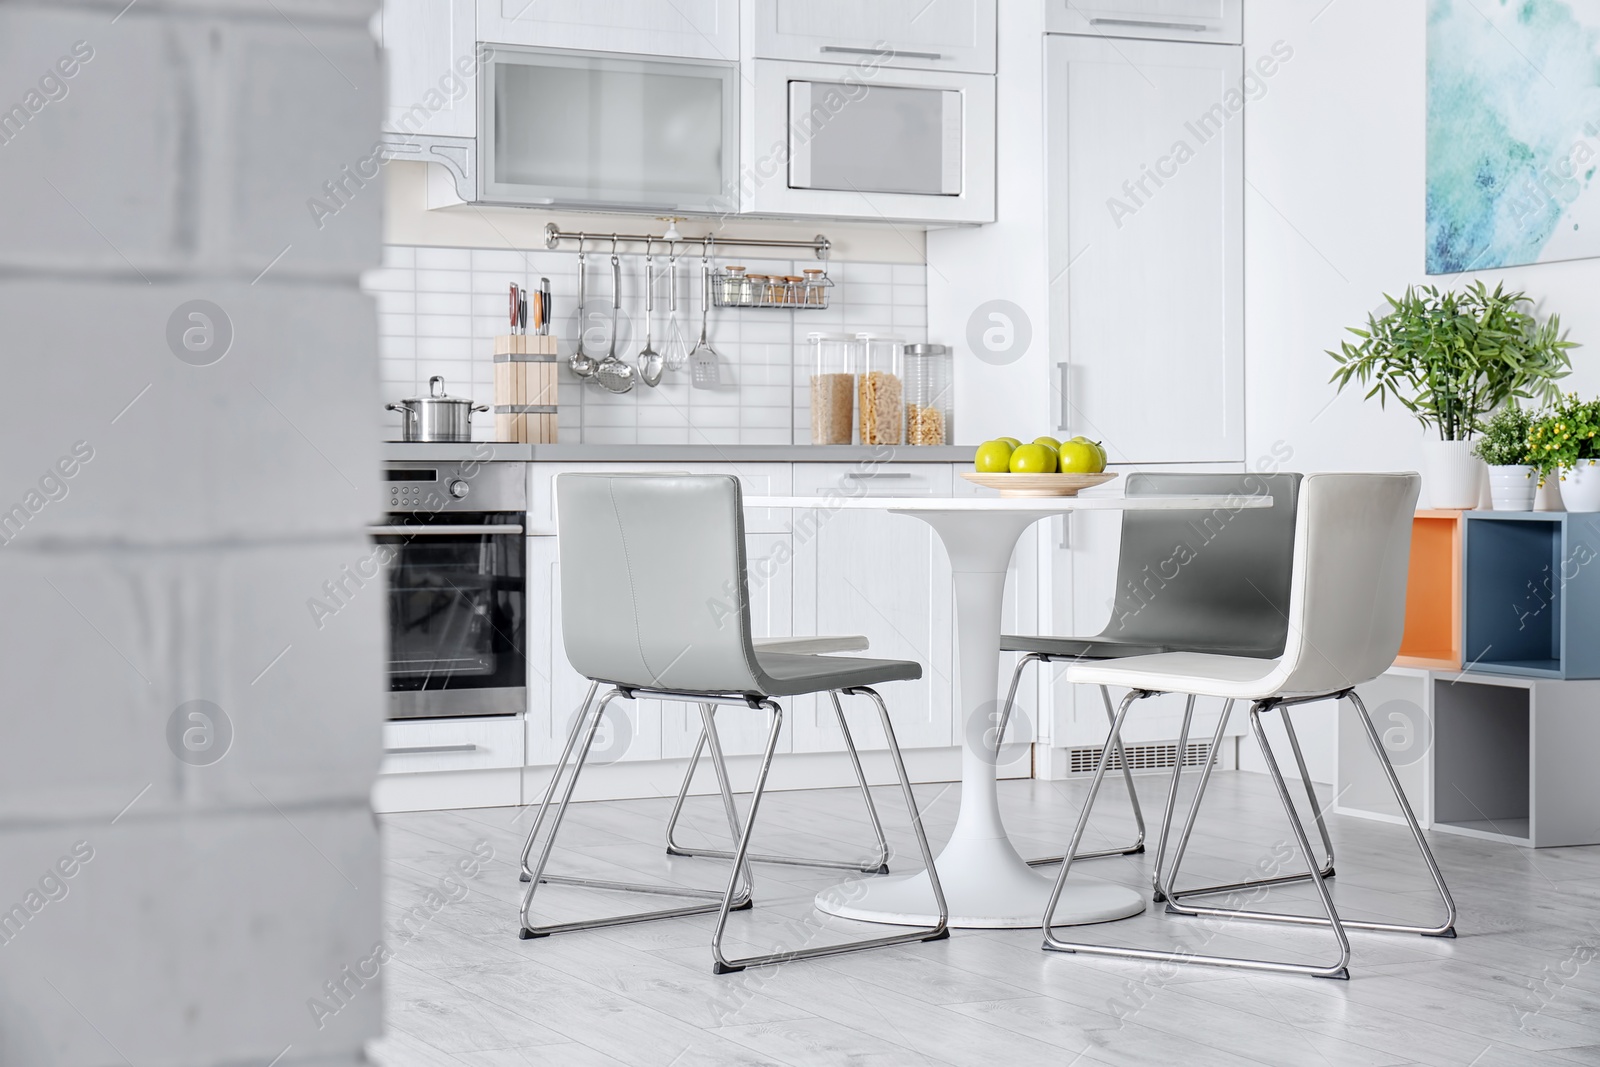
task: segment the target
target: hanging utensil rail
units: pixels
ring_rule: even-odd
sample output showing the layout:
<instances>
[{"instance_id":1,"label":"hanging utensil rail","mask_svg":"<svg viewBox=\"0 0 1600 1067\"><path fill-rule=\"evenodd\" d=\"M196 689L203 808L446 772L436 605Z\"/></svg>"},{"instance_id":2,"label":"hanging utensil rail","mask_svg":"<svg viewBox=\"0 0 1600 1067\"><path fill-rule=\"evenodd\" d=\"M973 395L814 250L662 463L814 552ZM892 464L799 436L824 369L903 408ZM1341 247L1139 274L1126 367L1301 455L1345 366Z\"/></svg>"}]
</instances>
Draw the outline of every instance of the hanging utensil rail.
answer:
<instances>
[{"instance_id":1,"label":"hanging utensil rail","mask_svg":"<svg viewBox=\"0 0 1600 1067\"><path fill-rule=\"evenodd\" d=\"M708 253L717 248L799 248L810 249L818 259L827 259L832 244L826 236L819 234L808 240L760 239L710 236L670 238L654 234L628 234L563 231L554 222L545 226L546 244L547 249L557 249L563 241L583 242L600 241L643 244L647 248L658 243L670 246L687 246L700 245L703 252Z\"/></svg>"}]
</instances>

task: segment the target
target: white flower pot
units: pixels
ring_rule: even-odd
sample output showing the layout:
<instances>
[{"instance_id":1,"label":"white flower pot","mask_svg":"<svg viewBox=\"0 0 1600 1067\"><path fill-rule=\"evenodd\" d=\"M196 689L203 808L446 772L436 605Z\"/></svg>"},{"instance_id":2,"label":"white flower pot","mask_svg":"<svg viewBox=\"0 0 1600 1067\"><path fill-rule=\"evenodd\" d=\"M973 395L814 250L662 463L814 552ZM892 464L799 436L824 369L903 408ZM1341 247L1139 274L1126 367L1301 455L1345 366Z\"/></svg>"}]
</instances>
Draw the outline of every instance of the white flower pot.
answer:
<instances>
[{"instance_id":1,"label":"white flower pot","mask_svg":"<svg viewBox=\"0 0 1600 1067\"><path fill-rule=\"evenodd\" d=\"M1483 465L1482 461L1472 453L1473 441L1443 441L1429 438L1424 444L1424 487L1429 506L1438 509L1474 509L1479 503Z\"/></svg>"},{"instance_id":2,"label":"white flower pot","mask_svg":"<svg viewBox=\"0 0 1600 1067\"><path fill-rule=\"evenodd\" d=\"M1600 467L1595 459L1579 460L1576 467L1562 470L1561 495L1565 509L1570 512L1589 512L1600 511Z\"/></svg>"},{"instance_id":3,"label":"white flower pot","mask_svg":"<svg viewBox=\"0 0 1600 1067\"><path fill-rule=\"evenodd\" d=\"M1499 511L1529 511L1533 509L1537 486L1532 467L1525 465L1489 465L1488 470L1493 509Z\"/></svg>"}]
</instances>

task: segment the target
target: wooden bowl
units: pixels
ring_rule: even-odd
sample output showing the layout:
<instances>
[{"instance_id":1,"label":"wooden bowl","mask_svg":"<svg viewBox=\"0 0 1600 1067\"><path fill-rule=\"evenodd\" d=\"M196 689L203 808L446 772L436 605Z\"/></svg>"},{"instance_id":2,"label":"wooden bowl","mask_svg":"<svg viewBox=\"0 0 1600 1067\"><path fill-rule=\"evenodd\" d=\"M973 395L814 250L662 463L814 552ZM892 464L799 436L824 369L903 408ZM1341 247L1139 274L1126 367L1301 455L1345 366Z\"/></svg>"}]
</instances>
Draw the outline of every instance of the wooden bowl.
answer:
<instances>
[{"instance_id":1,"label":"wooden bowl","mask_svg":"<svg viewBox=\"0 0 1600 1067\"><path fill-rule=\"evenodd\" d=\"M964 479L985 487L996 489L1002 498L1037 498L1075 496L1080 490L1107 482L1117 477L1117 473L1063 473L1041 474L1015 473L989 473L965 471L960 473Z\"/></svg>"}]
</instances>

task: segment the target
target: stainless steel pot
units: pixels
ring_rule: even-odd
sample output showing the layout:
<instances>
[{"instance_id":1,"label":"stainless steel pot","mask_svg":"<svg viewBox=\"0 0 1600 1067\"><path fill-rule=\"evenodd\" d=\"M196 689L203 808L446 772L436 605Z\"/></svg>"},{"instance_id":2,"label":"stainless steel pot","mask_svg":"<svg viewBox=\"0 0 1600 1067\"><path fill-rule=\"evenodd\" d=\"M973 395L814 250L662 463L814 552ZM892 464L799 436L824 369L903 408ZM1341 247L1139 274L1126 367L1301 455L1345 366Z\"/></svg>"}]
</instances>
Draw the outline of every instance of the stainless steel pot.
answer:
<instances>
[{"instance_id":1,"label":"stainless steel pot","mask_svg":"<svg viewBox=\"0 0 1600 1067\"><path fill-rule=\"evenodd\" d=\"M409 398L399 402L387 404L386 409L400 412L402 416L402 440L406 442L469 442L471 438L471 413L489 411L488 405L474 405L470 399L450 396L444 392L444 377L434 376L429 379L429 395Z\"/></svg>"}]
</instances>

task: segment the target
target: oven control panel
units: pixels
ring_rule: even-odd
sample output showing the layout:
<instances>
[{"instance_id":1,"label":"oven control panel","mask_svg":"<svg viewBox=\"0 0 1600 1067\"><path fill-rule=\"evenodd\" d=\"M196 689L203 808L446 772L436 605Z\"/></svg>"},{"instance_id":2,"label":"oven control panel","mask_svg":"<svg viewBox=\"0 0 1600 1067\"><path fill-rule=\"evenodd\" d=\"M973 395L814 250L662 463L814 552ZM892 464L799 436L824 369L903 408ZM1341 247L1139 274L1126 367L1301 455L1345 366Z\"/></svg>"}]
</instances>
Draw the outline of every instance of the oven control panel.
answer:
<instances>
[{"instance_id":1,"label":"oven control panel","mask_svg":"<svg viewBox=\"0 0 1600 1067\"><path fill-rule=\"evenodd\" d=\"M388 463L382 472L389 509L396 512L431 513L455 511L527 511L526 465L515 462L469 461L460 462Z\"/></svg>"}]
</instances>

